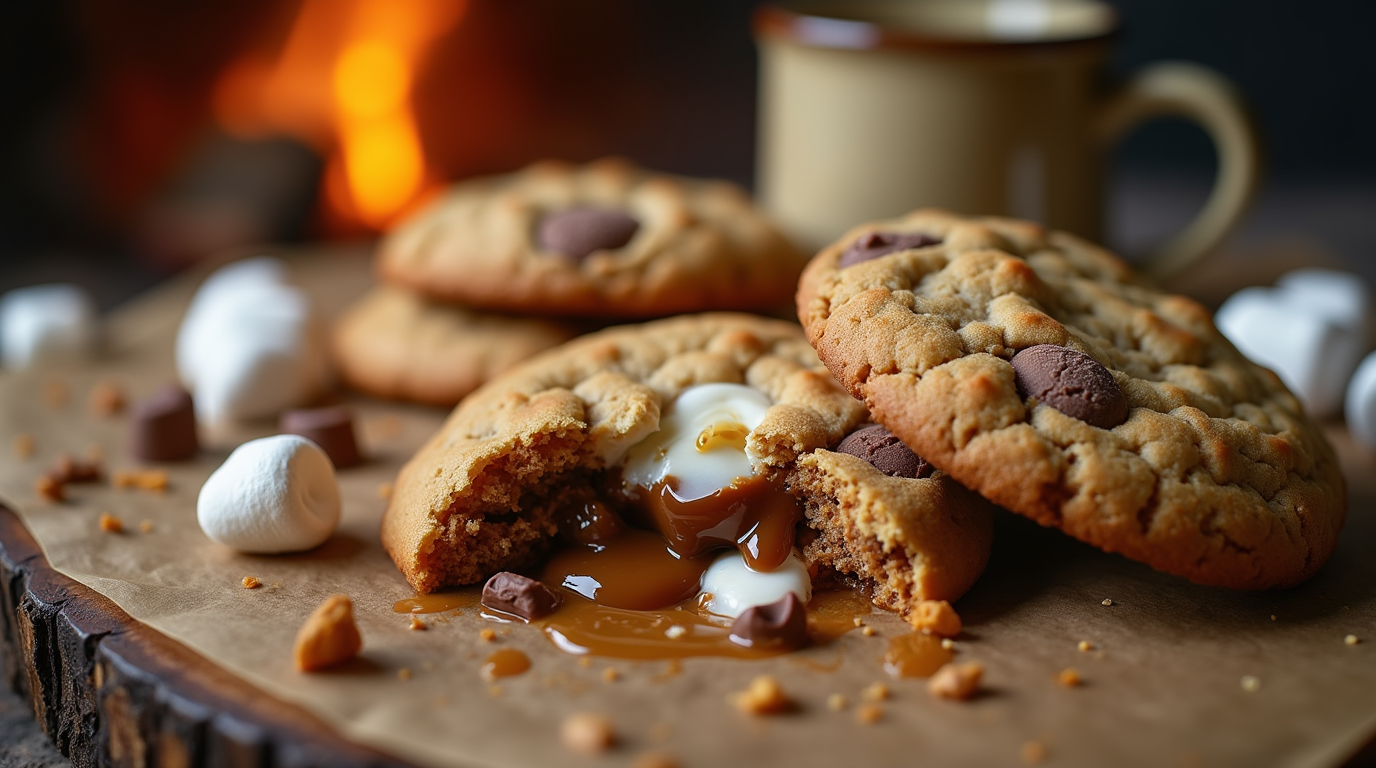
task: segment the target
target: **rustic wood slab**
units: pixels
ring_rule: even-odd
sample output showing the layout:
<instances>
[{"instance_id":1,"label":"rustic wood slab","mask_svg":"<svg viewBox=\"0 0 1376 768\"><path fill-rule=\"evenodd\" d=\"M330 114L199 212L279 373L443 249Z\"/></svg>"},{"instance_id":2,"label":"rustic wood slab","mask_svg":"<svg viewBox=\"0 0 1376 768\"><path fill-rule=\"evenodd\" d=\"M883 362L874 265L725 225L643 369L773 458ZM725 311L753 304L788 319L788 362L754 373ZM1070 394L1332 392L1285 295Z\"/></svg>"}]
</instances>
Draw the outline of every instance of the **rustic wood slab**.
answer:
<instances>
[{"instance_id":1,"label":"rustic wood slab","mask_svg":"<svg viewBox=\"0 0 1376 768\"><path fill-rule=\"evenodd\" d=\"M77 766L175 766L181 768L263 768L267 766L338 766L345 768L399 767L407 764L339 738L327 726L301 708L273 699L175 642L137 622L104 596L50 568L37 542L11 510L0 505L0 663L6 683L31 705L38 723L58 750Z\"/></svg>"}]
</instances>

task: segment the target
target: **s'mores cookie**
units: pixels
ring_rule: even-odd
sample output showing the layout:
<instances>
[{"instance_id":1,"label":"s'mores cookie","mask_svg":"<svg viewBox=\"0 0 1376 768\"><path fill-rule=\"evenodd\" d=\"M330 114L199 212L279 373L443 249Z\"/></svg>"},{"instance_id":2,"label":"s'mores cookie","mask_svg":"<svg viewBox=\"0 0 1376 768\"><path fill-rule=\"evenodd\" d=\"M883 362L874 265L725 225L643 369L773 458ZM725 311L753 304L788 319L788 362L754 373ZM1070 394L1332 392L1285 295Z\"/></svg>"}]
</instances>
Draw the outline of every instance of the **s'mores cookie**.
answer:
<instances>
[{"instance_id":1,"label":"s'mores cookie","mask_svg":"<svg viewBox=\"0 0 1376 768\"><path fill-rule=\"evenodd\" d=\"M476 309L555 316L641 318L710 310L768 311L788 305L805 259L755 208L746 193L735 184L652 173L622 160L608 159L582 165L547 160L512 174L468 180L455 185L442 199L389 235L381 246L377 268L384 280L438 300L460 302Z\"/></svg>"},{"instance_id":2,"label":"s'mores cookie","mask_svg":"<svg viewBox=\"0 0 1376 768\"><path fill-rule=\"evenodd\" d=\"M613 537L653 537L674 552L673 567L738 554L755 573L800 568L815 579L839 574L872 585L875 603L904 613L923 599L954 599L972 585L987 561L991 537L990 506L868 423L866 409L833 381L796 325L739 314L705 314L617 328L586 336L535 357L497 378L463 401L440 430L401 471L382 523L382 542L403 574L418 592L480 581L499 571L532 569L561 542L594 543ZM699 579L690 575L690 597Z\"/></svg>"},{"instance_id":3,"label":"s'mores cookie","mask_svg":"<svg viewBox=\"0 0 1376 768\"><path fill-rule=\"evenodd\" d=\"M1332 552L1347 509L1344 483L1333 451L1277 376L1245 359L1217 330L1206 310L1190 299L1161 292L1134 275L1126 263L1075 236L1008 219L962 217L924 209L901 218L861 225L816 255L802 278L796 304L808 338L836 379L867 404L874 417L926 460L993 502L1085 541L1204 584L1253 589L1293 585L1311 576Z\"/></svg>"}]
</instances>

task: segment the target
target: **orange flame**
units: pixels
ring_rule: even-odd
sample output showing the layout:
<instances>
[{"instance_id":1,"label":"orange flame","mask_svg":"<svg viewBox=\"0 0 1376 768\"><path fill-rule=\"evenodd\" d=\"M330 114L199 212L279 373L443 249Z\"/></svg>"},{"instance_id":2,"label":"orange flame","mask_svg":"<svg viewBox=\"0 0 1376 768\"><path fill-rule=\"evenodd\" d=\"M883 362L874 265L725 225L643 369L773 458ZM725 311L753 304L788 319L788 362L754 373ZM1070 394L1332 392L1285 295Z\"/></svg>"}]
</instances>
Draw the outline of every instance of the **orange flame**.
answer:
<instances>
[{"instance_id":1,"label":"orange flame","mask_svg":"<svg viewBox=\"0 0 1376 768\"><path fill-rule=\"evenodd\" d=\"M275 55L246 54L226 70L216 87L213 109L222 128L236 135L248 137L284 132L312 144L327 157L326 176L327 197L333 213L377 231L386 228L434 192L440 182L427 174L426 159L411 100L412 87L434 42L463 18L467 0L303 0L284 43Z\"/></svg>"}]
</instances>

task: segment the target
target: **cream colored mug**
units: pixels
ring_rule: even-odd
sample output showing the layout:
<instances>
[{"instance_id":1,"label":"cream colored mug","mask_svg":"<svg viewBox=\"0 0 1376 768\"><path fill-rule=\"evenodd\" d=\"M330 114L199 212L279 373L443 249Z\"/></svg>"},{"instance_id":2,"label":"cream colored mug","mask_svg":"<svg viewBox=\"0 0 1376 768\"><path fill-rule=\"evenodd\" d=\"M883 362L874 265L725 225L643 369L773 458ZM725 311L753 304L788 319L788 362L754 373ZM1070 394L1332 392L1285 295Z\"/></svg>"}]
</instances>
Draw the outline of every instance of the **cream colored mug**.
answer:
<instances>
[{"instance_id":1,"label":"cream colored mug","mask_svg":"<svg viewBox=\"0 0 1376 768\"><path fill-rule=\"evenodd\" d=\"M754 29L761 56L757 189L764 205L800 244L818 248L863 221L896 216L921 206L939 206L963 213L1019 216L1100 241L1106 157L1113 141L1147 117L1174 114L1198 121L1217 146L1219 166L1211 196L1195 219L1140 266L1158 278L1173 274L1217 246L1239 220L1255 188L1259 164L1255 129L1234 88L1219 74L1194 64L1162 63L1148 67L1116 90L1103 87L1103 63L1118 22L1111 7L1091 0L895 0L766 7L757 12Z\"/></svg>"}]
</instances>

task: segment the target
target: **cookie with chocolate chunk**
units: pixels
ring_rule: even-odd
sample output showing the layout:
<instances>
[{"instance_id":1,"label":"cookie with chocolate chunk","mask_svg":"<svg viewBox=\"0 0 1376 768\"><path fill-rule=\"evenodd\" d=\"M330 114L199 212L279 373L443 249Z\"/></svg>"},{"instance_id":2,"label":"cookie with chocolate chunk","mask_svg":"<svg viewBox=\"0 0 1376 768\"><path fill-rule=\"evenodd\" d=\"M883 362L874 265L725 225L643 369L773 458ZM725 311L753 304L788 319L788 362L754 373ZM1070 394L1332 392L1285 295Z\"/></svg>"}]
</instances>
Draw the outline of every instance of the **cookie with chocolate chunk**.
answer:
<instances>
[{"instance_id":1,"label":"cookie with chocolate chunk","mask_svg":"<svg viewBox=\"0 0 1376 768\"><path fill-rule=\"evenodd\" d=\"M841 574L873 585L876 603L903 612L921 599L954 599L971 586L987 562L991 537L990 505L943 474L918 471L919 461L856 448L846 437L869 424L866 409L833 381L796 325L749 315L703 314L615 328L579 338L519 365L470 395L400 473L382 523L382 543L413 587L420 592L478 582L499 571L531 569L555 546L563 522L578 510L619 504L615 493L646 473L645 462L672 461L683 478L669 486L685 499L702 477L693 475L697 454L737 451L752 482L756 479L798 516L787 527L815 580ZM754 416L710 416L706 422L682 421L692 391L712 414L753 412ZM688 456L655 445L684 423ZM722 491L747 487L734 481Z\"/></svg>"},{"instance_id":2,"label":"cookie with chocolate chunk","mask_svg":"<svg viewBox=\"0 0 1376 768\"><path fill-rule=\"evenodd\" d=\"M516 173L460 182L432 206L388 236L382 245L377 267L385 280L428 296L486 310L589 317L642 318L709 310L769 311L788 305L805 258L757 211L744 191L729 182L685 178L649 172L622 160L607 159L580 166L548 160Z\"/></svg>"},{"instance_id":3,"label":"cookie with chocolate chunk","mask_svg":"<svg viewBox=\"0 0 1376 768\"><path fill-rule=\"evenodd\" d=\"M363 297L340 317L333 330L332 353L341 376L350 386L376 396L450 407L491 377L538 352L574 337L579 328L568 323L487 313L457 305L432 302L404 289L383 285Z\"/></svg>"},{"instance_id":4,"label":"cookie with chocolate chunk","mask_svg":"<svg viewBox=\"0 0 1376 768\"><path fill-rule=\"evenodd\" d=\"M1276 376L1244 358L1216 329L1207 311L1188 298L1166 294L1136 276L1124 262L1075 236L1008 219L959 217L942 211L920 210L905 217L861 225L819 253L804 272L796 304L809 339L835 378L866 403L875 418L933 465L998 504L1099 547L1205 584L1262 589L1295 584L1314 574L1332 552L1347 509L1344 483L1333 450Z\"/></svg>"}]
</instances>

